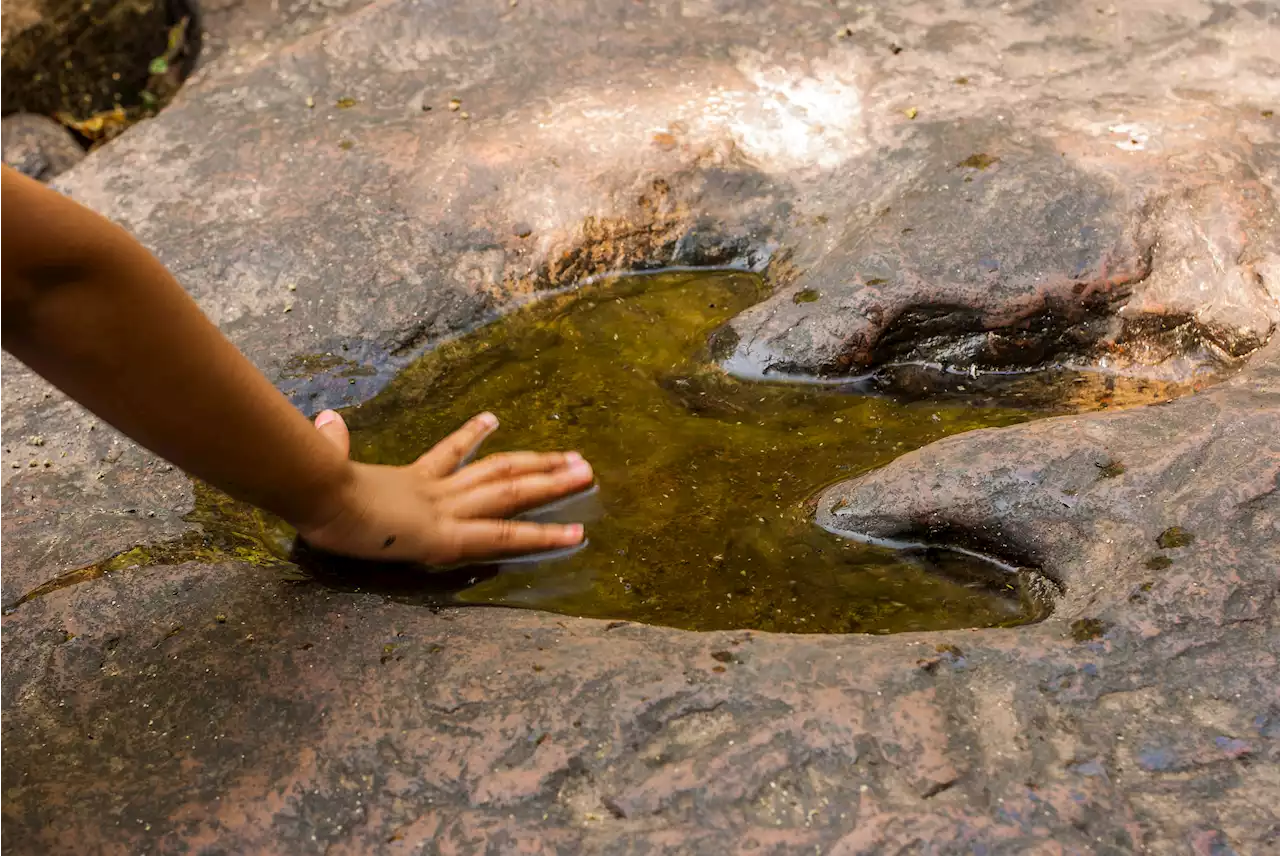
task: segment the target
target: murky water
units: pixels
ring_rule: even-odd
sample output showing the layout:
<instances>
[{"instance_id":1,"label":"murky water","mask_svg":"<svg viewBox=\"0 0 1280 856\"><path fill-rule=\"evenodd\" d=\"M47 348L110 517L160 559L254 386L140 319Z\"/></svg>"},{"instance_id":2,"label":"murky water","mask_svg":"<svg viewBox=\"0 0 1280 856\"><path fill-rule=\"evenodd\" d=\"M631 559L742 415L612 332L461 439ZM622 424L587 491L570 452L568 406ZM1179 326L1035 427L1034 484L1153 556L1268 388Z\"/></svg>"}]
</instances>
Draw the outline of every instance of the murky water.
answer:
<instances>
[{"instance_id":1,"label":"murky water","mask_svg":"<svg viewBox=\"0 0 1280 856\"><path fill-rule=\"evenodd\" d=\"M538 565L450 573L426 585L417 570L349 566L342 573L305 563L330 584L386 592L402 599L529 606L574 615L639 621L692 629L752 628L793 632L887 632L1012 624L1031 617L1011 574L973 559L943 551L904 553L847 542L817 528L805 503L826 485L878 466L948 434L1029 419L1029 412L957 402L904 404L827 387L735 381L710 364L707 339L723 323L762 297L762 285L755 275L723 272L622 277L538 304L428 354L371 401L346 411L355 457L368 462L407 464L475 413L491 409L503 424L484 449L577 449L592 461L605 514L588 527L590 545L572 558Z\"/></svg>"},{"instance_id":2,"label":"murky water","mask_svg":"<svg viewBox=\"0 0 1280 856\"><path fill-rule=\"evenodd\" d=\"M823 487L888 463L905 452L961 431L1016 423L1055 411L1139 405L1188 391L1168 383L1066 372L984 378L901 365L855 386L738 381L714 366L711 351L725 322L764 296L764 285L755 275L729 272L667 273L618 277L540 302L435 350L405 370L371 401L345 410L358 460L407 464L479 411L498 413L503 426L482 451L577 449L594 464L603 516L588 525L589 546L557 562L448 570L351 561L309 552L281 521L196 482L195 529L178 540L140 546L52 579L6 606L6 611L57 589L108 574L188 561L244 561L289 578L426 605L495 604L701 630L748 628L784 632L871 633L1009 625L1035 620L1047 613L1043 579L943 548L898 551L845 541L813 524L811 501ZM369 371L330 354L296 360L303 379L336 371L340 381ZM895 397L871 394L888 384Z\"/></svg>"}]
</instances>

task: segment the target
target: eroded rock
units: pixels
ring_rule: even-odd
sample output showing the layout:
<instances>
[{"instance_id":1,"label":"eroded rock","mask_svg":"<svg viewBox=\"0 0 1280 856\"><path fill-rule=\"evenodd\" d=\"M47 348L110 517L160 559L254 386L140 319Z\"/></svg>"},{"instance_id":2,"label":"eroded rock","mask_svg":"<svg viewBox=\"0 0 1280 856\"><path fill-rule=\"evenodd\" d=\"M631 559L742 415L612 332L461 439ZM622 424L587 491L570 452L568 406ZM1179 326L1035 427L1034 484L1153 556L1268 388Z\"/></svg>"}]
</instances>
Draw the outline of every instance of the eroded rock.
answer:
<instances>
[{"instance_id":1,"label":"eroded rock","mask_svg":"<svg viewBox=\"0 0 1280 856\"><path fill-rule=\"evenodd\" d=\"M369 395L403 358L538 293L608 268L705 261L767 266L779 294L719 340L761 369L793 342L787 361L806 372L929 354L927 337L884 337L919 305L962 309L915 325L964 359L1016 358L1024 335L1028 362L1073 353L1177 371L1249 362L1237 379L1168 406L1061 420L947 441L844 488L850 529L895 534L923 528L1040 565L1066 585L1054 616L1030 628L878 638L696 634L511 611L434 611L293 583L236 562L123 571L39 597L4 618L4 833L13 850L362 852L430 850L890 852L927 846L938 852L1264 850L1276 841L1277 767L1274 356L1253 355L1274 322L1275 77L1270 66L1280 22L1267 4L1086 7L1058 2L819 7L738 3L424 4L385 0L267 57L212 65L173 107L60 179L58 186L137 231L258 365L280 375L298 355L331 353L374 370L306 408ZM91 421L5 358L4 602L69 568L190 529L186 480ZM892 246L898 278L878 320L860 266L875 258L866 230ZM929 221L920 243L905 240L904 211ZM1167 551L1155 540L1173 525L1195 538ZM926 183L955 176L958 192L929 197ZM1003 233L986 235L971 218L975 203ZM1023 220L1062 230L1061 242L1028 232ZM1038 177L1018 199L1015 168ZM1073 305L1079 282L1097 303Z\"/></svg>"}]
</instances>

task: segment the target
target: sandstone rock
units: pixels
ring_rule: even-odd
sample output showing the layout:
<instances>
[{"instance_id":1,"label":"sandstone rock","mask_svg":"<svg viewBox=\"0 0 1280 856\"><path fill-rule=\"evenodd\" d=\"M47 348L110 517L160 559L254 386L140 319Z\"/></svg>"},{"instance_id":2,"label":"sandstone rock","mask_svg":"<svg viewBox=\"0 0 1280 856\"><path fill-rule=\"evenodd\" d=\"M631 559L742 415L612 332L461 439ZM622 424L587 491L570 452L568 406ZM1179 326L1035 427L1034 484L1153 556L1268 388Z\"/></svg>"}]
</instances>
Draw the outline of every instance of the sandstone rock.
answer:
<instances>
[{"instance_id":1,"label":"sandstone rock","mask_svg":"<svg viewBox=\"0 0 1280 856\"><path fill-rule=\"evenodd\" d=\"M433 611L284 580L236 562L123 571L35 598L4 619L4 833L13 850L303 852L339 851L762 852L1265 852L1277 838L1276 560L1276 432L1274 222L1279 167L1272 56L1280 22L1267 4L1118 5L917 3L851 7L745 3L429 4L383 0L268 57L214 64L160 117L108 146L56 184L136 231L172 268L234 340L273 375L299 354L337 352L376 371L358 382L298 391L306 409L367 395L413 353L538 293L611 268L726 262L765 268L779 291L722 339L746 367L835 372L902 358L1013 365L1073 356L1157 371L1241 373L1222 385L1167 406L1059 419L930 447L823 498L823 521L866 534L932 533L1040 565L1065 587L1054 617L1020 629L866 638L684 633L511 610ZM75 566L192 529L187 481L108 432L5 358L4 602ZM1190 545L1162 550L1155 539L1174 524L1196 536ZM29 467L33 434L53 467Z\"/></svg>"},{"instance_id":2,"label":"sandstone rock","mask_svg":"<svg viewBox=\"0 0 1280 856\"><path fill-rule=\"evenodd\" d=\"M85 152L65 127L46 117L29 114L15 114L0 120L4 163L27 176L43 181L47 181L70 168L84 158Z\"/></svg>"}]
</instances>

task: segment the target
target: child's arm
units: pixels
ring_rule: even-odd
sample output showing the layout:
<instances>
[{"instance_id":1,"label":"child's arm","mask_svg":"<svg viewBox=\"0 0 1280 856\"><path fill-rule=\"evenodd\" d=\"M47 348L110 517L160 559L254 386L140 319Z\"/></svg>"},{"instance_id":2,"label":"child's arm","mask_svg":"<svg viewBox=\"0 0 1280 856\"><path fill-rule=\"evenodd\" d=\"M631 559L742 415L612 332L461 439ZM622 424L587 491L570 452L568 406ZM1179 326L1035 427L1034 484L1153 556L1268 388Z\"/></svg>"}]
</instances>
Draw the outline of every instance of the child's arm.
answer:
<instances>
[{"instance_id":1,"label":"child's arm","mask_svg":"<svg viewBox=\"0 0 1280 856\"><path fill-rule=\"evenodd\" d=\"M581 541L583 527L510 522L504 517L589 485L591 468L574 453L494 455L454 472L464 455L498 423L490 414L481 414L408 467L383 467L350 462L345 425L331 410L319 415L314 428L232 344L227 341L159 262L123 230L63 196L5 167L2 188L3 347L67 394L141 444L216 487L273 512L295 525L311 544L346 555L443 563L570 546Z\"/></svg>"}]
</instances>

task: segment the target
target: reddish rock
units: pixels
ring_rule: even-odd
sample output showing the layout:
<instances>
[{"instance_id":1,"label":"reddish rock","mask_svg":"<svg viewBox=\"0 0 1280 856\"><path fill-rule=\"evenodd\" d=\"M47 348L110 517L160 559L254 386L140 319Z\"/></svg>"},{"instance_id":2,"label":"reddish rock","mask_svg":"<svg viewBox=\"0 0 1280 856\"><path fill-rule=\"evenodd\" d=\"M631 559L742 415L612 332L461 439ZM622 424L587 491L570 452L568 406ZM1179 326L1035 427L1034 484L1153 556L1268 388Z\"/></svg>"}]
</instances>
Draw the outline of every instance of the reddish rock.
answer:
<instances>
[{"instance_id":1,"label":"reddish rock","mask_svg":"<svg viewBox=\"0 0 1280 856\"><path fill-rule=\"evenodd\" d=\"M735 323L728 349L758 368L784 357L797 370L941 356L1015 364L1074 354L1170 370L1245 368L1231 381L1167 406L1066 418L948 439L823 496L819 520L852 533L928 533L1037 565L1065 586L1054 617L1026 628L880 637L697 634L496 609L435 611L323 588L234 562L124 570L40 596L3 618L4 841L15 853L46 852L822 852L1262 852L1275 845L1280 698L1276 693L1276 345L1257 351L1275 320L1276 95L1268 70L1278 23L1264 4L1088 7L1062 3L844 8L745 4L423 4L386 0L271 54L212 64L161 116L108 145L56 184L139 233L239 345L276 377L299 355L331 352L374 373L288 384L306 409L366 396L419 350L539 293L609 269L677 263L766 266L778 296ZM186 480L102 428L5 358L3 602L94 558L191 530ZM1155 539L1172 525L1193 533L1194 543L1162 551ZM873 260L893 275L875 287L859 277Z\"/></svg>"}]
</instances>

